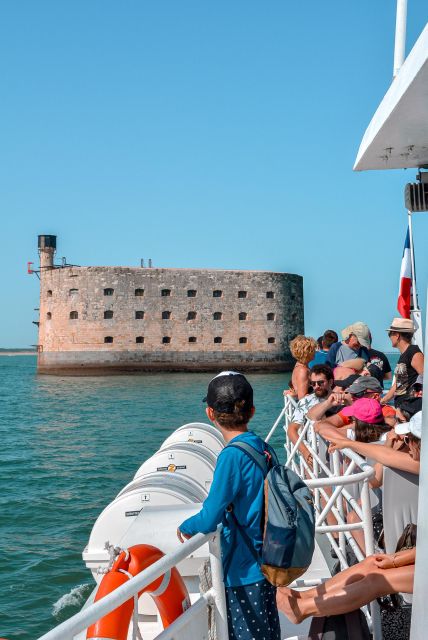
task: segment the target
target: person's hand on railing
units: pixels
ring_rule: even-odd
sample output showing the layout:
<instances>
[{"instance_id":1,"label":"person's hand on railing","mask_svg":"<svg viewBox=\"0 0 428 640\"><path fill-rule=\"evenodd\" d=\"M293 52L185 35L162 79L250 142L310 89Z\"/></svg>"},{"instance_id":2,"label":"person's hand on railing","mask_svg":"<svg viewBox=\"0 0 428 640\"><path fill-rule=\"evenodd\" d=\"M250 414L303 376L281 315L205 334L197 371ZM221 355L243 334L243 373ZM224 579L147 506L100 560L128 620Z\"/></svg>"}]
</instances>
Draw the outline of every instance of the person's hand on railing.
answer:
<instances>
[{"instance_id":1,"label":"person's hand on railing","mask_svg":"<svg viewBox=\"0 0 428 640\"><path fill-rule=\"evenodd\" d=\"M180 542L183 543L187 540L191 538L192 536L186 534L182 532L181 532L179 528L177 528L177 536Z\"/></svg>"},{"instance_id":2,"label":"person's hand on railing","mask_svg":"<svg viewBox=\"0 0 428 640\"><path fill-rule=\"evenodd\" d=\"M311 453L305 448L305 449L302 453L303 457L309 468L313 471L313 457Z\"/></svg>"},{"instance_id":3,"label":"person's hand on railing","mask_svg":"<svg viewBox=\"0 0 428 640\"><path fill-rule=\"evenodd\" d=\"M330 453L336 450L340 450L346 448L352 448L353 441L347 438L342 438L330 436L329 435L328 439L330 442L329 449L328 449Z\"/></svg>"},{"instance_id":4,"label":"person's hand on railing","mask_svg":"<svg viewBox=\"0 0 428 640\"><path fill-rule=\"evenodd\" d=\"M285 396L289 396L292 398L297 398L297 394L295 390L293 389L287 389L283 391L283 395Z\"/></svg>"}]
</instances>

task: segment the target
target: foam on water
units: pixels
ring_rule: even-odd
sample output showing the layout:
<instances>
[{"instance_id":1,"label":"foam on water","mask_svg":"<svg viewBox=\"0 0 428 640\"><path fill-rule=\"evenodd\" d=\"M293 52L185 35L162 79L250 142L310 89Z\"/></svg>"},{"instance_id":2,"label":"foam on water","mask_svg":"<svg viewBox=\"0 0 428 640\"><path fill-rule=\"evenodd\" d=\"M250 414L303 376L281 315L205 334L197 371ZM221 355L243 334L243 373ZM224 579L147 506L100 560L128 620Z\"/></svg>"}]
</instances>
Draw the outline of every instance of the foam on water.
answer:
<instances>
[{"instance_id":1,"label":"foam on water","mask_svg":"<svg viewBox=\"0 0 428 640\"><path fill-rule=\"evenodd\" d=\"M59 598L54 604L52 608L52 615L57 618L65 611L63 610L69 607L75 607L79 608L82 607L94 585L86 584L81 584Z\"/></svg>"}]
</instances>

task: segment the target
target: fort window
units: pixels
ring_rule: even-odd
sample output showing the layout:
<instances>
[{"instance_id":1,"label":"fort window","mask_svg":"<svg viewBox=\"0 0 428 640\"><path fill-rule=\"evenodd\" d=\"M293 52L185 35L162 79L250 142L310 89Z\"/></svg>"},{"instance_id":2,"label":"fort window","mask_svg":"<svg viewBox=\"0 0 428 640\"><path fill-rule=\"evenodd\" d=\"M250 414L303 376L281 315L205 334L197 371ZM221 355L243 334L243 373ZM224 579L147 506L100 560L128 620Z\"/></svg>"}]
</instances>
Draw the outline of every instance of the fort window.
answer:
<instances>
[{"instance_id":1,"label":"fort window","mask_svg":"<svg viewBox=\"0 0 428 640\"><path fill-rule=\"evenodd\" d=\"M275 342L275 337L268 337L268 343L270 344L274 344Z\"/></svg>"},{"instance_id":2,"label":"fort window","mask_svg":"<svg viewBox=\"0 0 428 640\"><path fill-rule=\"evenodd\" d=\"M243 298L247 298L247 291L238 291L238 298L243 299Z\"/></svg>"},{"instance_id":3,"label":"fort window","mask_svg":"<svg viewBox=\"0 0 428 640\"><path fill-rule=\"evenodd\" d=\"M245 312L240 312L239 315L239 319L240 321L244 321L247 320L247 313Z\"/></svg>"},{"instance_id":4,"label":"fort window","mask_svg":"<svg viewBox=\"0 0 428 640\"><path fill-rule=\"evenodd\" d=\"M273 299L274 297L274 292L272 291L267 291L266 294L266 298L268 298Z\"/></svg>"},{"instance_id":5,"label":"fort window","mask_svg":"<svg viewBox=\"0 0 428 640\"><path fill-rule=\"evenodd\" d=\"M213 319L216 320L221 320L222 318L222 313L220 312L214 312L213 315Z\"/></svg>"},{"instance_id":6,"label":"fort window","mask_svg":"<svg viewBox=\"0 0 428 640\"><path fill-rule=\"evenodd\" d=\"M47 320L51 320L52 316L52 313L51 312L47 312L46 316Z\"/></svg>"},{"instance_id":7,"label":"fort window","mask_svg":"<svg viewBox=\"0 0 428 640\"><path fill-rule=\"evenodd\" d=\"M113 311L111 310L107 310L105 311L104 312L104 319L112 319L113 317Z\"/></svg>"},{"instance_id":8,"label":"fort window","mask_svg":"<svg viewBox=\"0 0 428 640\"><path fill-rule=\"evenodd\" d=\"M104 296L112 296L114 292L114 289L112 288L105 288L104 291Z\"/></svg>"},{"instance_id":9,"label":"fort window","mask_svg":"<svg viewBox=\"0 0 428 640\"><path fill-rule=\"evenodd\" d=\"M162 339L162 343L165 344L170 344L171 340L171 337L168 336L164 336Z\"/></svg>"},{"instance_id":10,"label":"fort window","mask_svg":"<svg viewBox=\"0 0 428 640\"><path fill-rule=\"evenodd\" d=\"M136 289L135 290L135 296L140 296L140 297L144 295L144 289L138 288Z\"/></svg>"},{"instance_id":11,"label":"fort window","mask_svg":"<svg viewBox=\"0 0 428 640\"><path fill-rule=\"evenodd\" d=\"M222 297L223 294L221 290L214 290L213 293L213 297L220 298L218 297Z\"/></svg>"},{"instance_id":12,"label":"fort window","mask_svg":"<svg viewBox=\"0 0 428 640\"><path fill-rule=\"evenodd\" d=\"M273 313L268 313L267 316L267 320L270 321L274 321L275 319L275 314Z\"/></svg>"},{"instance_id":13,"label":"fort window","mask_svg":"<svg viewBox=\"0 0 428 640\"><path fill-rule=\"evenodd\" d=\"M137 344L141 344L144 343L144 337L142 336L137 336L136 338L136 342Z\"/></svg>"},{"instance_id":14,"label":"fort window","mask_svg":"<svg viewBox=\"0 0 428 640\"><path fill-rule=\"evenodd\" d=\"M195 320L197 315L195 311L189 311L187 315L187 320Z\"/></svg>"},{"instance_id":15,"label":"fort window","mask_svg":"<svg viewBox=\"0 0 428 640\"><path fill-rule=\"evenodd\" d=\"M188 342L191 343L195 343L197 342L197 338L195 336L191 336L188 338Z\"/></svg>"},{"instance_id":16,"label":"fort window","mask_svg":"<svg viewBox=\"0 0 428 640\"><path fill-rule=\"evenodd\" d=\"M219 344L222 343L222 337L214 337L214 342L215 344Z\"/></svg>"},{"instance_id":17,"label":"fort window","mask_svg":"<svg viewBox=\"0 0 428 640\"><path fill-rule=\"evenodd\" d=\"M195 290L188 290L187 292L187 296L190 297L196 297L197 291Z\"/></svg>"},{"instance_id":18,"label":"fort window","mask_svg":"<svg viewBox=\"0 0 428 640\"><path fill-rule=\"evenodd\" d=\"M169 311L163 311L162 314L162 319L165 320L169 320L171 317L171 312Z\"/></svg>"},{"instance_id":19,"label":"fort window","mask_svg":"<svg viewBox=\"0 0 428 640\"><path fill-rule=\"evenodd\" d=\"M291 318L294 323L297 319L297 313L293 313L291 317Z\"/></svg>"},{"instance_id":20,"label":"fort window","mask_svg":"<svg viewBox=\"0 0 428 640\"><path fill-rule=\"evenodd\" d=\"M135 314L135 319L144 319L145 312L143 311L136 311Z\"/></svg>"},{"instance_id":21,"label":"fort window","mask_svg":"<svg viewBox=\"0 0 428 640\"><path fill-rule=\"evenodd\" d=\"M74 295L78 293L78 289L77 288L73 288L69 290L69 295Z\"/></svg>"},{"instance_id":22,"label":"fort window","mask_svg":"<svg viewBox=\"0 0 428 640\"><path fill-rule=\"evenodd\" d=\"M239 339L239 343L242 344L246 344L247 342L247 337L240 337Z\"/></svg>"},{"instance_id":23,"label":"fort window","mask_svg":"<svg viewBox=\"0 0 428 640\"><path fill-rule=\"evenodd\" d=\"M72 320L78 319L78 312L76 311L71 311L69 315L69 318Z\"/></svg>"},{"instance_id":24,"label":"fort window","mask_svg":"<svg viewBox=\"0 0 428 640\"><path fill-rule=\"evenodd\" d=\"M52 297L52 290L47 290L47 297Z\"/></svg>"},{"instance_id":25,"label":"fort window","mask_svg":"<svg viewBox=\"0 0 428 640\"><path fill-rule=\"evenodd\" d=\"M169 297L171 294L171 290L169 289L162 289L161 294L162 297Z\"/></svg>"},{"instance_id":26,"label":"fort window","mask_svg":"<svg viewBox=\"0 0 428 640\"><path fill-rule=\"evenodd\" d=\"M111 336L108 336L104 337L104 343L113 343L113 337Z\"/></svg>"}]
</instances>

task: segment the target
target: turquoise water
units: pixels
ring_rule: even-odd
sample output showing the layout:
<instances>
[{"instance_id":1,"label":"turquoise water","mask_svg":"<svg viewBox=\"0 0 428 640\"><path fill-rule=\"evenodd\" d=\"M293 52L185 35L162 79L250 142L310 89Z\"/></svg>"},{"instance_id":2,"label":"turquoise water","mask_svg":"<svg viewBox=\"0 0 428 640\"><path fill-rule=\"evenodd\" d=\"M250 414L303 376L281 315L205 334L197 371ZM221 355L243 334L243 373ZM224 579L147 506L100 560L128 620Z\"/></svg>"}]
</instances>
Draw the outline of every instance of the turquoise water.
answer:
<instances>
[{"instance_id":1,"label":"turquoise water","mask_svg":"<svg viewBox=\"0 0 428 640\"><path fill-rule=\"evenodd\" d=\"M35 374L35 358L30 356L0 357L0 414L2 489L0 496L1 521L0 594L0 638L33 640L80 609L93 587L92 577L83 564L81 553L87 542L94 521L103 508L133 476L142 461L155 452L164 439L178 426L193 421L206 421L202 400L210 374L164 374L115 377L88 377L82 378L39 376ZM255 391L256 414L253 421L253 430L265 436L281 410L283 389L288 385L289 374L249 375ZM283 434L279 431L273 443L280 448Z\"/></svg>"}]
</instances>

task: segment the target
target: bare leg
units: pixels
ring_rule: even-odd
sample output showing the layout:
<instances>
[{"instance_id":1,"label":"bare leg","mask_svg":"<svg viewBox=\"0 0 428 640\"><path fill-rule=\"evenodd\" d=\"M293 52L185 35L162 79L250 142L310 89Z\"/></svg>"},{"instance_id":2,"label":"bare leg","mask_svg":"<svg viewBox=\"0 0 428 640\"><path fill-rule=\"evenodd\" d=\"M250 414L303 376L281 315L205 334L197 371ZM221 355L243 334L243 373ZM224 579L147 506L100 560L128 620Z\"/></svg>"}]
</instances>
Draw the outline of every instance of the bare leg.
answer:
<instances>
[{"instance_id":1,"label":"bare leg","mask_svg":"<svg viewBox=\"0 0 428 640\"><path fill-rule=\"evenodd\" d=\"M352 534L360 549L365 555L365 548L364 533L362 529L353 530ZM352 510L348 512L346 518L348 523L353 523L360 522L360 519L355 512Z\"/></svg>"},{"instance_id":2,"label":"bare leg","mask_svg":"<svg viewBox=\"0 0 428 640\"><path fill-rule=\"evenodd\" d=\"M309 616L325 616L341 614L361 607L378 597L397 592L411 593L413 590L414 564L385 570L378 569L360 579L331 590L327 588L326 592L315 597L297 598L278 590L277 595L278 606L288 617L291 621L297 624Z\"/></svg>"},{"instance_id":3,"label":"bare leg","mask_svg":"<svg viewBox=\"0 0 428 640\"><path fill-rule=\"evenodd\" d=\"M378 569L374 561L373 556L369 556L359 563L347 569L340 572L320 585L306 590L298 591L282 587L278 587L278 592L282 592L289 597L302 598L315 598L333 591L335 592L346 585L361 579Z\"/></svg>"}]
</instances>

